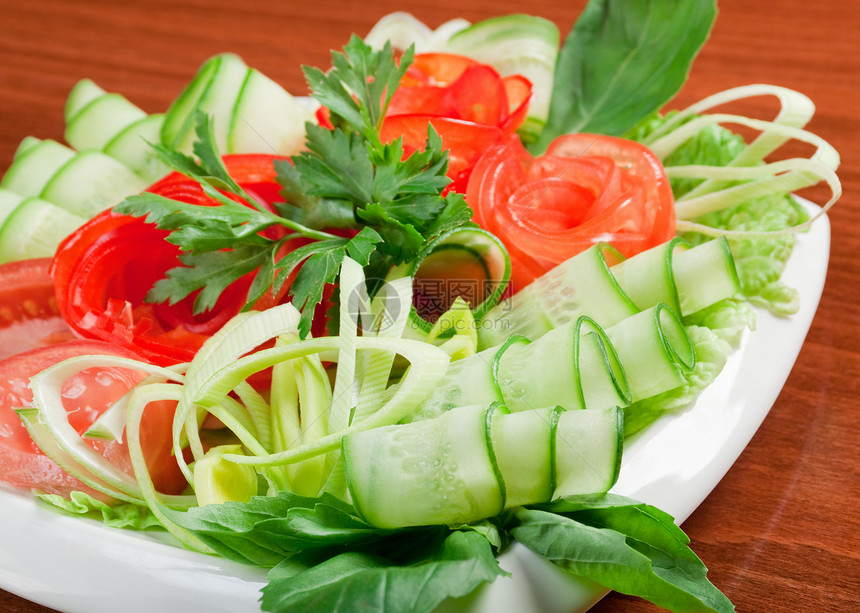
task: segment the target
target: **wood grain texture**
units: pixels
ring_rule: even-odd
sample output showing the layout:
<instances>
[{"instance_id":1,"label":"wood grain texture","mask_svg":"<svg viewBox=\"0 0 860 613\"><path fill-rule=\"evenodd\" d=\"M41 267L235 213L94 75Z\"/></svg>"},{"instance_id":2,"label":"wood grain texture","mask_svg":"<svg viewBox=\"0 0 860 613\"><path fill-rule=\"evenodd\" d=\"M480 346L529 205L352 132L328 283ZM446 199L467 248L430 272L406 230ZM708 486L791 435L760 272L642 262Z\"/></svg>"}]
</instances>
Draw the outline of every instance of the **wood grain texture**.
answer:
<instances>
[{"instance_id":1,"label":"wood grain texture","mask_svg":"<svg viewBox=\"0 0 860 613\"><path fill-rule=\"evenodd\" d=\"M842 154L843 199L831 213L832 245L829 274L819 309L795 368L762 427L729 473L684 525L694 549L711 569L710 577L743 612L847 612L860 610L860 471L857 449L860 397L860 185L860 38L857 28L860 6L856 0L724 0L711 38L694 65L690 79L671 106L679 106L732 86L761 82L791 87L809 95L819 108L809 128L831 142ZM33 0L25 3L0 0L0 169L6 169L22 136L62 138L64 97L79 78L90 77L106 89L119 92L149 112L163 111L206 58L220 51L233 51L296 94L305 92L300 64L327 65L329 49L341 47L352 31L363 35L385 13L405 9L434 26L457 16L472 20L524 10L553 19L565 33L583 6L584 0L516 2L512 0L443 0L412 6L389 0L289 2L208 0L159 1ZM651 604L612 594L593 609L596 613L657 611ZM0 613L45 613L49 609L0 591ZM814 188L803 193L821 203L828 197L825 188ZM765 100L750 104L751 112L771 109Z\"/></svg>"}]
</instances>

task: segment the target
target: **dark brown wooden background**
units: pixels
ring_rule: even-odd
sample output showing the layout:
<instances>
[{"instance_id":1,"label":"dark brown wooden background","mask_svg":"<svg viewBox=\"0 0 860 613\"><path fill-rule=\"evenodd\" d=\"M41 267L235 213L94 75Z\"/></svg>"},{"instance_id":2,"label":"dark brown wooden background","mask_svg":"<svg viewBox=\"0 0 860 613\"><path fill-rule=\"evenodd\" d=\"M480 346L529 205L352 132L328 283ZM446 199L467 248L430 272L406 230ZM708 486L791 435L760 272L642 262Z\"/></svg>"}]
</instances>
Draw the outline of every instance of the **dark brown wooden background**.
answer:
<instances>
[{"instance_id":1,"label":"dark brown wooden background","mask_svg":"<svg viewBox=\"0 0 860 613\"><path fill-rule=\"evenodd\" d=\"M695 549L711 570L710 577L743 612L850 612L860 610L860 475L857 450L860 427L860 349L858 291L860 272L860 4L855 0L724 0L711 38L695 64L690 78L672 106L680 106L731 86L764 82L795 88L812 97L819 109L809 128L829 140L842 154L841 176L845 194L831 215L833 230L830 269L820 308L796 365L782 393L757 435L725 478L684 525ZM566 33L585 1L444 0L407 4L393 0L315 0L311 2L250 0L116 1L78 0L0 0L0 170L7 167L17 144L24 135L62 138L64 98L77 79L88 76L109 91L118 91L149 112L163 111L208 56L231 50L297 94L305 91L300 64L328 66L329 50L343 45L352 31L364 35L381 15L405 9L434 26L459 15L473 21L495 15L523 11L552 18ZM613 594L593 609L602 613L656 611L655 606ZM0 613L44 613L48 609L0 591ZM823 203L827 191L819 187L803 193Z\"/></svg>"}]
</instances>

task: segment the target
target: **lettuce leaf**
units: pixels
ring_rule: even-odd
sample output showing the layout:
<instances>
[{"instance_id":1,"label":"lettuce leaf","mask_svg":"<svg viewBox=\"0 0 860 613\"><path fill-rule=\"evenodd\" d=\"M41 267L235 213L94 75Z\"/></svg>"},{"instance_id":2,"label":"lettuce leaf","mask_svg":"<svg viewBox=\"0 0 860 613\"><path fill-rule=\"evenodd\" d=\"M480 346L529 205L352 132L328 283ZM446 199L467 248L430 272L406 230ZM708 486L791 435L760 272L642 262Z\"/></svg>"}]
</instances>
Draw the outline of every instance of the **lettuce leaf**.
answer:
<instances>
[{"instance_id":1,"label":"lettuce leaf","mask_svg":"<svg viewBox=\"0 0 860 613\"><path fill-rule=\"evenodd\" d=\"M698 165L725 166L745 148L746 144L741 136L719 125L708 125L685 143L663 161L664 166L678 166L694 164ZM678 111L670 111L664 115L654 114L641 122L624 136L629 139L641 142L655 130L675 115ZM670 181L675 199L680 198L700 183L703 179L684 179L676 178Z\"/></svg>"},{"instance_id":2,"label":"lettuce leaf","mask_svg":"<svg viewBox=\"0 0 860 613\"><path fill-rule=\"evenodd\" d=\"M788 315L796 312L799 304L797 290L788 287L779 280L796 241L795 235L787 234L782 237L733 239L729 240L741 283L742 294L750 303L768 310L777 315ZM807 212L788 194L758 198L728 209L703 216L694 221L714 228L733 231L778 231L802 223L808 219ZM725 166L747 146L742 137L722 126L710 125L686 142L663 161L664 166L699 165ZM675 113L663 115L652 115L632 129L626 136L640 142ZM676 199L682 197L696 186L701 180L673 179L671 185ZM711 238L693 233L683 236L694 245Z\"/></svg>"},{"instance_id":3,"label":"lettuce leaf","mask_svg":"<svg viewBox=\"0 0 860 613\"><path fill-rule=\"evenodd\" d=\"M729 240L741 283L742 293L753 304L767 309L776 315L788 315L797 311L799 303L797 291L779 281L796 242L796 235L788 234L783 236L764 239L749 238ZM808 219L808 213L789 195L775 195L753 200L730 209L705 216L699 220L706 225L727 230L748 231L777 231L802 223ZM695 242L702 240L699 236L690 236L689 239Z\"/></svg>"},{"instance_id":4,"label":"lettuce leaf","mask_svg":"<svg viewBox=\"0 0 860 613\"><path fill-rule=\"evenodd\" d=\"M162 525L154 515L145 507L129 503L117 503L113 505L109 505L81 491L72 491L68 499L55 494L39 494L38 497L43 501L69 514L88 517L101 521L107 526L114 528L138 530L154 529L163 529Z\"/></svg>"},{"instance_id":5,"label":"lettuce leaf","mask_svg":"<svg viewBox=\"0 0 860 613\"><path fill-rule=\"evenodd\" d=\"M682 410L690 406L704 389L714 381L724 367L730 354L739 346L744 330L754 328L755 314L747 301L725 300L687 318L686 329L695 349L697 360L696 366L688 376L685 385L662 394L638 401L624 408L625 438L641 430L667 412Z\"/></svg>"}]
</instances>

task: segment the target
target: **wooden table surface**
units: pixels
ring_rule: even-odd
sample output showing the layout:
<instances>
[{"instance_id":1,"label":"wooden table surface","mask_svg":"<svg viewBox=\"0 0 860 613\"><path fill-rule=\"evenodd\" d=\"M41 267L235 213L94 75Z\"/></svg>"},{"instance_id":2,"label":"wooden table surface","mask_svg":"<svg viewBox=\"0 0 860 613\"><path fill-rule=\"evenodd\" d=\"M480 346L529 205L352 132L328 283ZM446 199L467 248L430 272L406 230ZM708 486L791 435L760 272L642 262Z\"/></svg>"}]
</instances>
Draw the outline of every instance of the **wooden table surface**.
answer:
<instances>
[{"instance_id":1,"label":"wooden table surface","mask_svg":"<svg viewBox=\"0 0 860 613\"><path fill-rule=\"evenodd\" d=\"M857 29L860 8L856 0L724 0L711 38L695 62L690 78L671 106L681 106L732 86L761 82L791 87L811 96L818 108L809 128L831 142L842 154L841 178L845 194L831 214L832 242L829 273L820 308L789 380L756 436L724 479L684 525L694 548L710 569L710 577L733 601L740 612L847 612L860 610L860 478L857 450L860 415L860 301L860 33ZM64 98L77 79L88 76L109 91L118 91L149 112L162 111L188 81L203 60L220 51L233 51L296 94L306 92L299 65L328 66L329 50L343 45L352 31L364 35L380 16L396 10L409 10L432 26L458 16L473 20L524 10L553 19L566 33L585 1L534 0L529 3L506 0L444 0L408 5L392 0L285 2L214 0L153 1L35 0L24 2L1 1L0 6L0 169L6 168L21 137L62 138ZM612 594L593 609L602 613L657 611L656 606ZM49 610L9 593L0 592L0 613L43 613ZM817 187L802 193L822 203L827 198L827 189Z\"/></svg>"}]
</instances>

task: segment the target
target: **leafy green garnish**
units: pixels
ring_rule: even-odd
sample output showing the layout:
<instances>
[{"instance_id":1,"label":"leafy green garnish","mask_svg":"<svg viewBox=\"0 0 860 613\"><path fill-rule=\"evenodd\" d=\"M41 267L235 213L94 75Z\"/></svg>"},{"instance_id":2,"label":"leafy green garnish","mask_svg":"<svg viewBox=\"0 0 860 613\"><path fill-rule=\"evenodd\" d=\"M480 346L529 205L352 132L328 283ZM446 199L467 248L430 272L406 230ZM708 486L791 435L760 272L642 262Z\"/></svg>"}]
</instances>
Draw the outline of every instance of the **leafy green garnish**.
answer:
<instances>
[{"instance_id":1,"label":"leafy green garnish","mask_svg":"<svg viewBox=\"0 0 860 613\"><path fill-rule=\"evenodd\" d=\"M475 531L453 531L443 538L410 539L409 547L389 550L375 554L352 550L341 553L324 561L297 567L291 559L267 573L268 584L263 588L262 609L276 613L299 610L309 613L346 613L362 610L384 613L429 613L446 599L465 596L482 584L493 580L504 573L496 561L492 547L485 537Z\"/></svg>"},{"instance_id":2,"label":"leafy green garnish","mask_svg":"<svg viewBox=\"0 0 860 613\"><path fill-rule=\"evenodd\" d=\"M574 132L621 135L666 103L680 88L686 79L692 61L709 34L716 15L716 3L712 0L681 2L663 0L648 2L625 2L618 0L591 0L577 20L563 44L557 63L548 119L534 151L542 151L559 135Z\"/></svg>"},{"instance_id":3,"label":"leafy green garnish","mask_svg":"<svg viewBox=\"0 0 860 613\"><path fill-rule=\"evenodd\" d=\"M131 503L121 502L115 502L109 505L93 497L88 493L76 490L69 493L68 498L55 494L38 494L41 500L64 512L78 516L89 517L97 520L112 528L138 530L156 529L161 530L163 526L155 515L147 507Z\"/></svg>"},{"instance_id":4,"label":"leafy green garnish","mask_svg":"<svg viewBox=\"0 0 860 613\"><path fill-rule=\"evenodd\" d=\"M472 213L461 194L453 192L441 195L450 180L447 176L448 156L437 133L429 125L425 148L406 157L401 138L385 144L380 140L380 131L385 111L396 86L412 59L412 49L408 50L396 66L390 44L374 52L354 35L342 53L333 53L333 69L326 74L315 68L306 68L305 73L313 94L328 110L333 129L312 125L307 126L307 150L292 159L292 163L277 162L278 178L289 201L299 207L284 214L314 227L325 227L327 219L319 219L319 210L328 211L331 218L342 223L350 210L355 225L373 228L382 239L377 248L395 265L415 259L433 238L470 220Z\"/></svg>"},{"instance_id":5,"label":"leafy green garnish","mask_svg":"<svg viewBox=\"0 0 860 613\"><path fill-rule=\"evenodd\" d=\"M750 304L766 308L776 315L787 315L797 311L799 299L797 291L786 286L780 279L786 263L792 252L796 241L795 235L787 234L779 237L759 238L729 238L729 244L741 283L741 292ZM789 194L776 194L755 199L699 218L698 222L721 230L759 232L777 231L798 225L809 219L806 212ZM747 145L741 136L722 126L710 125L682 144L662 162L665 167L692 165L727 166ZM674 112L663 115L655 114L635 126L626 136L635 140L642 140L672 117ZM702 180L672 179L671 184L675 198L682 198ZM691 244L698 244L711 238L697 233L690 233L684 236Z\"/></svg>"},{"instance_id":6,"label":"leafy green garnish","mask_svg":"<svg viewBox=\"0 0 860 613\"><path fill-rule=\"evenodd\" d=\"M291 610L330 612L364 609L388 613L431 611L443 600L467 595L480 585L504 575L494 556L515 539L570 572L627 594L639 596L676 611L734 611L728 599L707 580L705 567L688 546L689 540L666 512L619 495L571 497L547 505L513 509L495 518L469 526L433 526L385 530L368 525L349 504L329 495L310 499L283 491L275 496L254 498L249 503L229 503L193 508L186 512L171 512L172 519L198 536L220 554L235 561L271 568L263 592L263 610L276 612Z\"/></svg>"},{"instance_id":7,"label":"leafy green garnish","mask_svg":"<svg viewBox=\"0 0 860 613\"><path fill-rule=\"evenodd\" d=\"M379 134L387 105L414 55L410 49L397 62L389 45L376 52L355 35L341 52L332 53L332 70L304 69L314 97L328 109L333 129L308 123L306 150L290 159L274 162L285 203L277 203L275 213L260 205L230 177L218 153L211 124L206 116L198 116L193 157L156 145L159 155L172 167L197 181L218 206L198 206L147 193L129 198L115 208L120 213L143 217L170 233L167 240L181 248L180 266L169 270L146 297L148 301L174 303L198 291L193 307L197 313L213 308L219 296L241 277L254 272L246 309L271 289L276 294L294 274L289 291L293 304L303 312L298 329L303 338L309 333L316 305L322 301L326 284L334 283L345 256L383 273L393 266L417 259L436 236L470 222L472 212L461 194L446 193L448 156L438 135L429 126L425 148L406 156L401 138L384 144ZM263 232L278 227L288 230L276 239ZM290 240L307 239L306 245L288 250ZM348 229L346 237L331 232Z\"/></svg>"},{"instance_id":8,"label":"leafy green garnish","mask_svg":"<svg viewBox=\"0 0 860 613\"><path fill-rule=\"evenodd\" d=\"M516 512L509 532L514 538L542 556L574 574L591 579L608 588L627 594L642 597L659 606L677 612L707 611L727 613L736 610L728 598L707 580L707 569L689 547L689 538L674 523L672 517L656 508L621 496L608 494L600 497L576 497L560 500L540 508L522 509Z\"/></svg>"}]
</instances>

